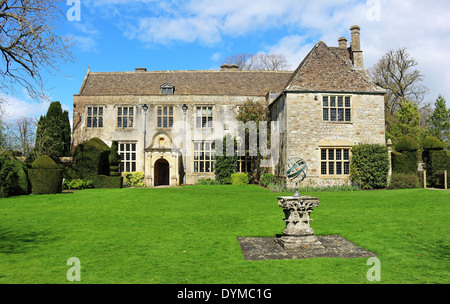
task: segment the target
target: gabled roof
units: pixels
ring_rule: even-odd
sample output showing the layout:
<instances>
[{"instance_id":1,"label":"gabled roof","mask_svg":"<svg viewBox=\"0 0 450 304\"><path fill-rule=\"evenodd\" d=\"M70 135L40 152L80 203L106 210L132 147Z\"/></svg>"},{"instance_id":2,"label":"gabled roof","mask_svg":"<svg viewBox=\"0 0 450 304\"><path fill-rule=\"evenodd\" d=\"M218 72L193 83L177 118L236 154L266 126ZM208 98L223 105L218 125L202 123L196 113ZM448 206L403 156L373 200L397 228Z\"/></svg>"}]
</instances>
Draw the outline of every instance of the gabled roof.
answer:
<instances>
[{"instance_id":1,"label":"gabled roof","mask_svg":"<svg viewBox=\"0 0 450 304\"><path fill-rule=\"evenodd\" d=\"M242 96L260 96L264 97L268 92L282 92L293 71L223 71L217 70L195 71L173 71L117 72L91 72L88 70L85 80L80 90L79 95L93 96L120 95L161 95L161 85L168 83L174 86L176 89L175 95L219 95Z\"/></svg>"},{"instance_id":2,"label":"gabled roof","mask_svg":"<svg viewBox=\"0 0 450 304\"><path fill-rule=\"evenodd\" d=\"M346 49L330 48L320 40L305 58L292 75L285 89L287 91L334 92L357 92L378 93L382 94L386 91L375 85L365 74L365 70L356 70L351 63L350 58Z\"/></svg>"}]
</instances>

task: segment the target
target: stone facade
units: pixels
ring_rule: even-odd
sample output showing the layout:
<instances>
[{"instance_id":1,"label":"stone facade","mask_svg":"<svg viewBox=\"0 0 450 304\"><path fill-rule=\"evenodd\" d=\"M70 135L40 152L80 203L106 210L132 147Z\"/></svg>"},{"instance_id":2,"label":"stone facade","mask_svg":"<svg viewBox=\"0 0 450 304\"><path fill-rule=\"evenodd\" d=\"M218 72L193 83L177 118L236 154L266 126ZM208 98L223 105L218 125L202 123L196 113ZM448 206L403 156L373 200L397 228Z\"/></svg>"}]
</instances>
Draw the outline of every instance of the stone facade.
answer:
<instances>
[{"instance_id":1,"label":"stone facade","mask_svg":"<svg viewBox=\"0 0 450 304\"><path fill-rule=\"evenodd\" d=\"M224 66L218 71L148 71L140 67L133 72L117 72L101 73L88 71L79 93L74 96L73 147L94 137L99 137L109 146L113 140L119 141L119 153L123 156L122 171L144 171L147 186L193 184L200 178L214 177L211 143L227 133L237 135L242 128L235 119L239 106L248 100L267 103L271 112L271 119L278 125L276 140L272 146L271 172L282 177L286 169L287 160L295 156L304 158L308 162L309 172L306 183L339 183L348 181L347 162L352 145L363 143L385 143L384 130L384 91L370 82L363 67L361 49L352 51L356 44L359 49L359 27L352 27L352 42L348 48L346 39L339 38L339 47L329 47L321 41L311 51L295 71L240 71L234 66ZM323 160L324 152L328 157ZM324 163L327 171L324 175Z\"/></svg>"}]
</instances>

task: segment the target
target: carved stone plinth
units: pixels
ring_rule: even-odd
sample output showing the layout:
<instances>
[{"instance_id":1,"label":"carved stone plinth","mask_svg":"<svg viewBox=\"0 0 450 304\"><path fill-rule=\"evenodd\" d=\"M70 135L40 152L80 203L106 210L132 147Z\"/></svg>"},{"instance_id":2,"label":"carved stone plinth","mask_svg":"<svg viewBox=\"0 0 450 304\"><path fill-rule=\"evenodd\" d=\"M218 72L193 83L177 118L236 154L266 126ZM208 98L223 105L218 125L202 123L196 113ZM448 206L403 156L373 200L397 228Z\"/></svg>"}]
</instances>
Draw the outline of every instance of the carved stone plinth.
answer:
<instances>
[{"instance_id":1,"label":"carved stone plinth","mask_svg":"<svg viewBox=\"0 0 450 304\"><path fill-rule=\"evenodd\" d=\"M307 196L295 197L278 197L278 205L284 209L286 228L283 231L283 235L277 239L278 242L284 249L289 250L307 248L321 248L321 244L314 235L314 230L310 225L311 219L310 214L316 206L317 208L319 204L319 198Z\"/></svg>"}]
</instances>

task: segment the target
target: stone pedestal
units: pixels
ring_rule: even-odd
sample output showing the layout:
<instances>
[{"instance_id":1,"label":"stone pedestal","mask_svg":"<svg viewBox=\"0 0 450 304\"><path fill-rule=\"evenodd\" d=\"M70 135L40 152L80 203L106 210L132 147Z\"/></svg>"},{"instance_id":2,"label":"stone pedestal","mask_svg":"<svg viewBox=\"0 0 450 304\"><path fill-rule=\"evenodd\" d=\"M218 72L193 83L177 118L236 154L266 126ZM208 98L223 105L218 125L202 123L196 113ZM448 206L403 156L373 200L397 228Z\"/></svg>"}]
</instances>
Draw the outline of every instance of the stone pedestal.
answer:
<instances>
[{"instance_id":1,"label":"stone pedestal","mask_svg":"<svg viewBox=\"0 0 450 304\"><path fill-rule=\"evenodd\" d=\"M276 240L285 250L292 250L306 248L321 248L323 247L316 237L314 235L314 230L310 225L311 219L310 214L316 206L317 208L319 204L319 198L307 196L296 197L290 196L292 197L278 197L278 205L284 209L286 228L283 231L283 235Z\"/></svg>"}]
</instances>

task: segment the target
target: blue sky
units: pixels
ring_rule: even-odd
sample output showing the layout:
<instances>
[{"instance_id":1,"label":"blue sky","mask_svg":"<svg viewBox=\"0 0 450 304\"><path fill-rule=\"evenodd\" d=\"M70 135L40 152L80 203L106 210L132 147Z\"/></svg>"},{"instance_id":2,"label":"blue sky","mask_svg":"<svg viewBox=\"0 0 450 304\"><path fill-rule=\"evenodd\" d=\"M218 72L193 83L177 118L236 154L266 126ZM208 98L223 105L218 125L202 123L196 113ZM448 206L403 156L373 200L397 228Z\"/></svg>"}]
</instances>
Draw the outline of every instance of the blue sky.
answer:
<instances>
[{"instance_id":1,"label":"blue sky","mask_svg":"<svg viewBox=\"0 0 450 304\"><path fill-rule=\"evenodd\" d=\"M292 0L261 0L257 1L223 0L160 1L156 0L80 0L80 21L63 20L59 31L61 35L73 37L77 44L72 50L77 62L60 65L60 73L46 76L48 92L53 101L60 101L72 116L73 94L78 93L88 67L93 71L132 71L137 67L145 67L149 70L201 70L218 69L227 56L242 52L284 54L294 70L319 39L331 46L337 46L339 37L345 36L350 41L349 27L356 24L361 27L361 38L365 67L370 68L389 50L407 46L409 52L419 63L418 69L425 75L424 84L431 90L424 102L435 100L440 93L450 102L450 1L446 0L318 0L314 1ZM13 119L21 116L38 117L46 112L48 104L30 100L24 93L6 97L8 104L4 106L5 118ZM61 10L65 13L74 7L73 1L62 1Z\"/></svg>"}]
</instances>

